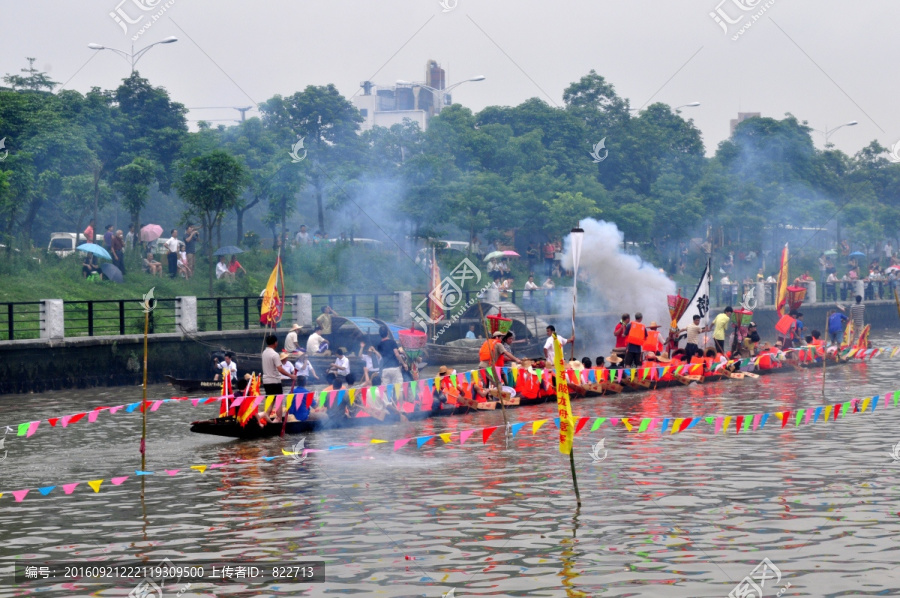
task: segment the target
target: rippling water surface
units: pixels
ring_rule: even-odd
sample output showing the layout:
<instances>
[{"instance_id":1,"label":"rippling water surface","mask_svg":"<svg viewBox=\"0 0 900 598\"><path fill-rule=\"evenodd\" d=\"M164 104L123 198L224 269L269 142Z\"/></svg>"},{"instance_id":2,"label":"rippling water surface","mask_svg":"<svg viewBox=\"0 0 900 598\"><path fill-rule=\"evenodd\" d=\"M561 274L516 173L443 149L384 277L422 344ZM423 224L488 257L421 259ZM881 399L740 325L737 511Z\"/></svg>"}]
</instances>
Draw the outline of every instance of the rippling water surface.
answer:
<instances>
[{"instance_id":1,"label":"rippling water surface","mask_svg":"<svg viewBox=\"0 0 900 598\"><path fill-rule=\"evenodd\" d=\"M301 463L287 458L234 464L200 473L189 466L282 454L297 438L241 442L189 433L188 422L215 414L214 407L168 404L149 414L148 470L144 501L135 469L139 468L140 413L102 414L96 423L80 422L61 430L44 423L32 438L6 436L7 459L0 466L0 560L67 561L170 560L184 564L200 559L325 561L327 580L321 584L193 584L167 587L165 596L347 596L438 597L455 587L455 596L726 596L766 558L780 570L780 581L769 571L762 596L900 596L900 465L890 455L900 438L900 409L882 405L874 413L796 428L772 420L759 432L714 436L707 423L677 435L629 433L620 425L577 435L574 453L583 506L576 510L567 456L559 454L552 421L532 436L530 425L508 440L499 429L483 446L480 432L460 446L458 434L446 445L439 439L417 449L414 443L393 453L391 443L311 455ZM680 417L794 411L900 389L899 360L880 359L828 371L826 398L821 397L821 370L575 401L576 416ZM9 424L141 399L139 387L0 397L0 423ZM501 412L309 435L306 447L319 448L377 438L392 439L502 425ZM134 585L55 585L40 586L45 596L127 596ZM45 497L33 489L22 503L14 503L9 491L105 478L98 495L83 483L68 497L59 486ZM512 422L555 417L555 404L509 410ZM6 579L0 587L0 598L31 593ZM590 445L604 437L607 459L594 463ZM154 386L151 398L171 397L171 388ZM111 486L110 477L132 474L121 486ZM883 345L899 342L893 333L875 339Z\"/></svg>"}]
</instances>

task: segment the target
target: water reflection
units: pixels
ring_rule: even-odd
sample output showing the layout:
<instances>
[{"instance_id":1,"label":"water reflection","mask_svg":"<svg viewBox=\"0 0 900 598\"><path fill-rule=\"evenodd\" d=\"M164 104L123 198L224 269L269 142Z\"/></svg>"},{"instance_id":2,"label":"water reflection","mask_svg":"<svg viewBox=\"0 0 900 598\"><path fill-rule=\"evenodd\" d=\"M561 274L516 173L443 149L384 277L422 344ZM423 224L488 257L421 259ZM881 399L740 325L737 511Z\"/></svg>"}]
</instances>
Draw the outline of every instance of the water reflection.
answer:
<instances>
[{"instance_id":1,"label":"water reflection","mask_svg":"<svg viewBox=\"0 0 900 598\"><path fill-rule=\"evenodd\" d=\"M576 459L583 506L576 514L567 457L558 453L552 422L533 435L528 425L512 440L504 438L501 413L492 412L380 428L343 430L310 436L306 445L314 449L352 442L446 433L492 425L501 426L484 446L478 433L460 446L458 433L447 445L440 437L419 449L411 444L394 454L389 444L312 455L303 462L280 458L268 463L257 459L291 447L292 438L245 442L189 434L186 423L216 409L169 404L149 414L148 468L157 475L112 486L108 478L139 469L140 414L103 415L96 424L79 423L62 430L41 427L31 439L7 437L8 459L0 464L3 491L104 478L99 495L82 484L68 497L58 488L45 498L33 490L22 504L0 498L1 557L45 560L128 559L186 561L205 558L288 560L313 557L327 562L328 583L313 587L295 583L263 586L194 584L185 595L282 596L340 594L438 597L454 586L457 596L724 596L765 557L779 566L791 596L889 595L898 587L898 467L888 454L900 438L898 411L880 403L875 412L797 428L772 420L759 432L712 435L708 425L677 435L635 434L608 427L576 437ZM684 417L807 409L900 388L895 361L879 360L828 371L826 399L821 397L821 370L574 402L573 412L587 416ZM14 423L43 416L138 400L141 389L98 390L4 398L0 405L0 421ZM124 595L131 591L58 585L44 593L49 596ZM556 417L554 405L542 405L509 411L512 422ZM597 464L590 457L590 445L604 437L609 458ZM200 474L191 464L228 463ZM0 596L20 595L15 587L0 584ZM172 394L164 387L154 387L151 396Z\"/></svg>"}]
</instances>

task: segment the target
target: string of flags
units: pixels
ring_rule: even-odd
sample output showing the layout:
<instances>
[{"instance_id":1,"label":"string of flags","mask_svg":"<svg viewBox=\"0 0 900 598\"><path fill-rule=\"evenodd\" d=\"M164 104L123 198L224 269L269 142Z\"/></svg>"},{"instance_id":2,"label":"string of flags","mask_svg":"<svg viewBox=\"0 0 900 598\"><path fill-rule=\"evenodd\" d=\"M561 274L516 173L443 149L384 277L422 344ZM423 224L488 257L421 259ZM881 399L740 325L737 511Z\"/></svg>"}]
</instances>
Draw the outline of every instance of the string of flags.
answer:
<instances>
[{"instance_id":1,"label":"string of flags","mask_svg":"<svg viewBox=\"0 0 900 598\"><path fill-rule=\"evenodd\" d=\"M294 400L304 401L309 408L315 402L320 406L337 401L338 406L347 399L352 406L357 398L365 400L371 395L388 399L392 401L399 398L408 403L429 399L431 391L442 378L438 377L389 385L309 392L304 394L282 394L269 396L248 397L256 402L251 408L263 403L267 411L275 402L275 410L280 409L286 400L289 407ZM147 407L154 413L164 404L190 402L193 406L229 401L229 407L239 407L246 398L223 395L215 397L175 397L164 399L148 400L142 408L142 401L114 406L98 406L88 411L15 424L16 436L32 437L42 423L63 428L86 419L90 423L96 422L101 414L131 413ZM682 364L666 366L615 369L597 368L581 370L566 370L571 382L592 383L631 381L658 381L667 376L699 374L703 372L703 364ZM552 368L528 370L515 366L509 367L494 367L497 378L503 373L515 383L523 371L528 371L549 385L552 377ZM887 355L893 359L900 351L899 347L846 350L842 356L846 358L867 359ZM445 376L455 388L460 380L470 384L487 381L490 377L485 368ZM751 365L757 369L764 356L717 363L714 367L713 372L738 363L744 372ZM803 352L805 348L788 350ZM8 432L14 429L7 425Z\"/></svg>"},{"instance_id":2,"label":"string of flags","mask_svg":"<svg viewBox=\"0 0 900 598\"><path fill-rule=\"evenodd\" d=\"M698 428L702 424L712 427L714 434L727 434L730 430L737 434L761 430L771 421L778 424L779 429L804 426L821 422L833 422L852 414L872 414L882 401L885 408L900 406L900 391L892 391L882 395L851 399L842 403L805 409L738 415L703 416L682 418L668 417L603 417L573 416L576 436L590 423L589 432L595 432L607 423L612 429L621 425L629 433L658 432L661 436L671 435ZM353 442L321 449L305 448L294 452L283 449L281 455L265 456L254 459L236 459L226 462L192 465L186 468L164 469L160 472L136 470L133 475L109 477L109 485L118 486L133 478L158 475L170 477L196 472L200 474L231 465L245 463L270 463L279 458L305 459L307 454L381 445L392 446L392 453L412 444L419 449L439 439L446 445L455 443L455 437L461 446L473 437L480 438L484 446L494 433L504 426L489 426L481 428L389 440L373 438L366 442ZM8 495L20 503L34 490L42 496L48 496L58 488L66 495L72 495L82 483L95 493L99 493L107 478L100 478L80 482L0 492L0 500ZM514 438L524 429L531 428L531 435L536 435L549 422L553 422L558 431L561 418L547 418L532 421L509 424L507 430L509 437Z\"/></svg>"}]
</instances>

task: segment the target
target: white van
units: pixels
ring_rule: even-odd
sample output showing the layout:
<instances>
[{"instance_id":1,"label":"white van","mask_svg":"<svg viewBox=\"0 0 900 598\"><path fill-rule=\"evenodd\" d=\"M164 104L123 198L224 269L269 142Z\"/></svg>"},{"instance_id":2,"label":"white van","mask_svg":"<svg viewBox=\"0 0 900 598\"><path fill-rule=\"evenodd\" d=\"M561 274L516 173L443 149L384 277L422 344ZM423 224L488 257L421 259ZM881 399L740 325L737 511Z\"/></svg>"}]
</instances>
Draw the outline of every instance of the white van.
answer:
<instances>
[{"instance_id":1,"label":"white van","mask_svg":"<svg viewBox=\"0 0 900 598\"><path fill-rule=\"evenodd\" d=\"M47 251L54 253L61 257L65 257L75 252L76 247L86 242L83 233L78 233L76 242L76 233L55 232L51 234L50 240ZM102 245L103 236L96 233L94 243Z\"/></svg>"}]
</instances>

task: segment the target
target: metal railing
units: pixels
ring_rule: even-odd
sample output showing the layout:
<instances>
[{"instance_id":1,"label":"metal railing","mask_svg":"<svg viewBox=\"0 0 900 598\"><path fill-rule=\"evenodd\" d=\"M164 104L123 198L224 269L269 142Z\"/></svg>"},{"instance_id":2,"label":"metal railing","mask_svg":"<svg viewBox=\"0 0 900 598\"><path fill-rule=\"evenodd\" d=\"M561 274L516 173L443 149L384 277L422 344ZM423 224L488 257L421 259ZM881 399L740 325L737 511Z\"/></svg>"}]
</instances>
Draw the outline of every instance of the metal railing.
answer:
<instances>
[{"instance_id":1,"label":"metal railing","mask_svg":"<svg viewBox=\"0 0 900 598\"><path fill-rule=\"evenodd\" d=\"M0 303L0 340L18 340L39 338L41 327L41 301L19 302Z\"/></svg>"},{"instance_id":2,"label":"metal railing","mask_svg":"<svg viewBox=\"0 0 900 598\"><path fill-rule=\"evenodd\" d=\"M123 300L65 301L64 306L65 336L109 336L131 334L140 334L144 332L144 313L141 303L133 299ZM159 299L149 318L149 332L175 332L175 299Z\"/></svg>"},{"instance_id":3,"label":"metal railing","mask_svg":"<svg viewBox=\"0 0 900 598\"><path fill-rule=\"evenodd\" d=\"M317 317L325 305L330 305L335 312L342 316L351 317L369 317L389 321L395 321L399 319L397 311L397 300L395 293L373 293L371 294L358 294L346 295L340 294L318 295L312 295L312 302L313 320ZM419 293L413 293L413 305L417 304L415 297Z\"/></svg>"}]
</instances>

